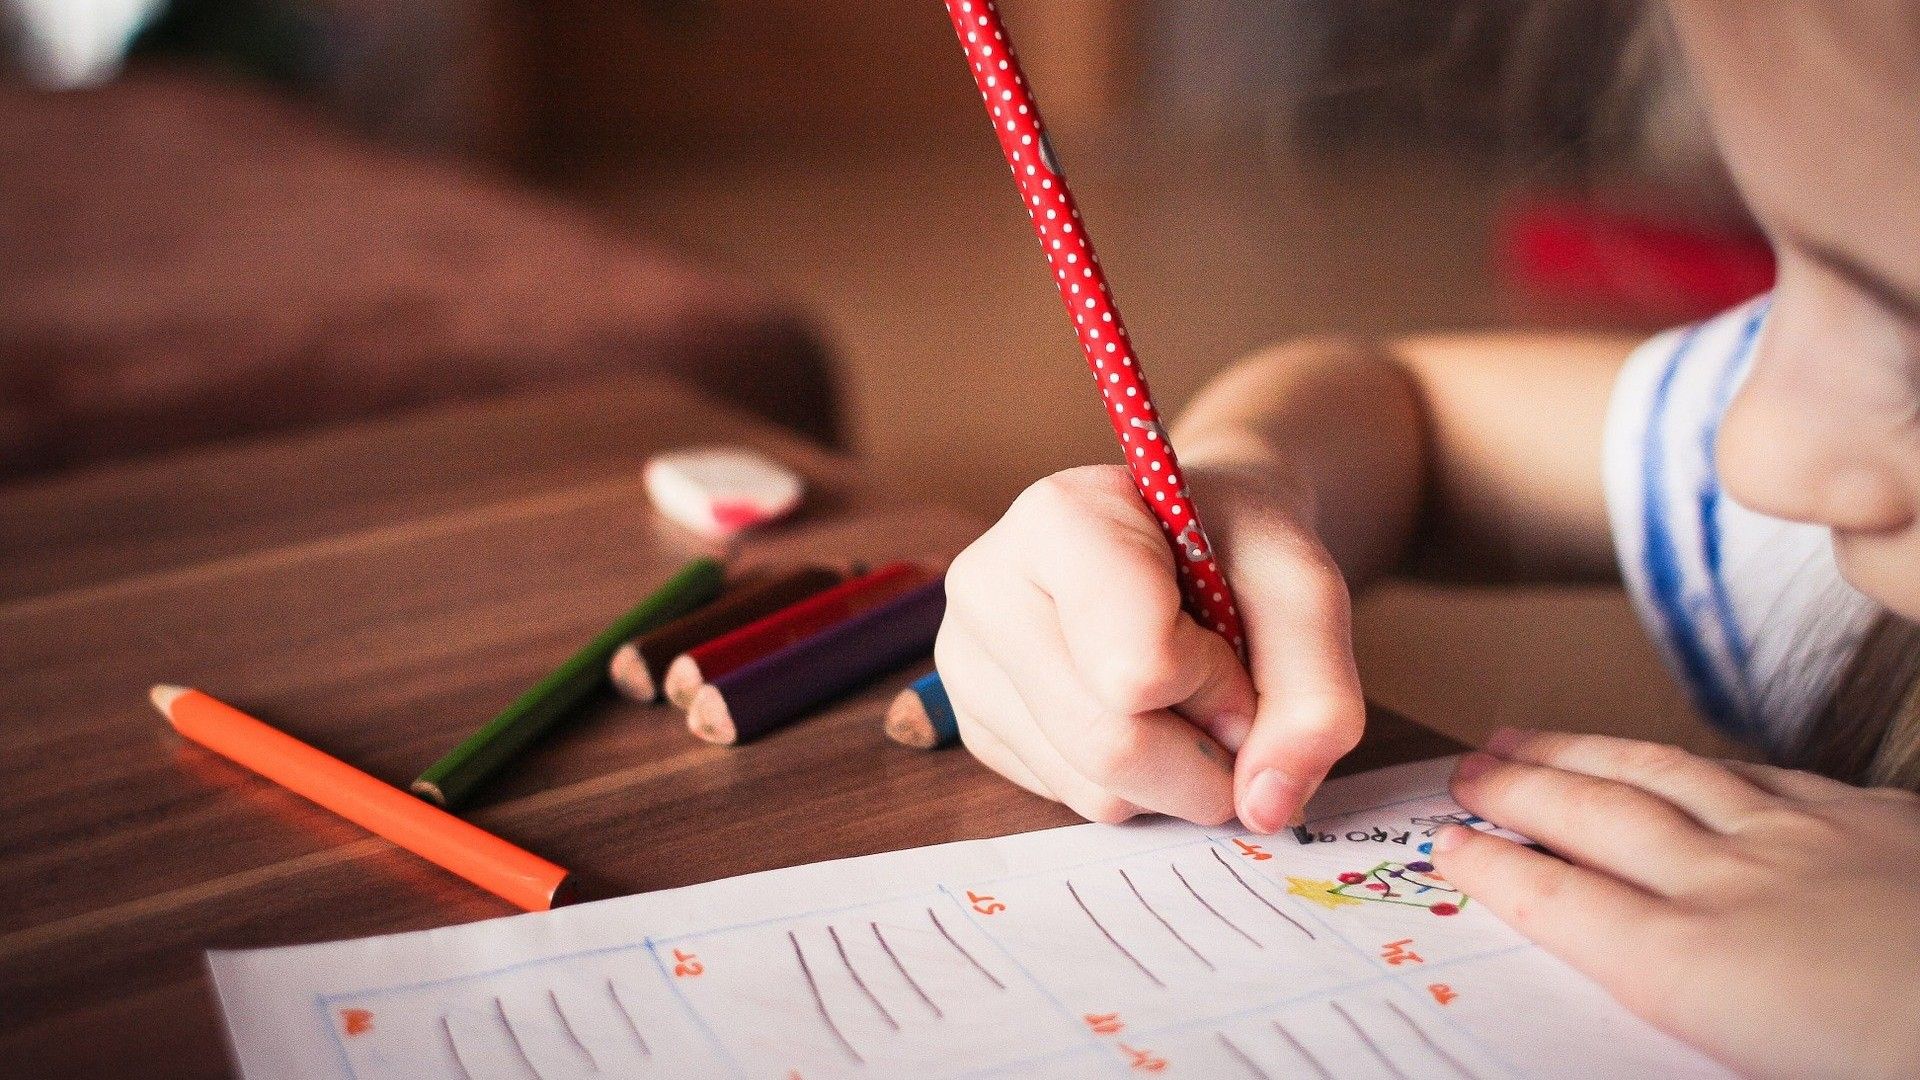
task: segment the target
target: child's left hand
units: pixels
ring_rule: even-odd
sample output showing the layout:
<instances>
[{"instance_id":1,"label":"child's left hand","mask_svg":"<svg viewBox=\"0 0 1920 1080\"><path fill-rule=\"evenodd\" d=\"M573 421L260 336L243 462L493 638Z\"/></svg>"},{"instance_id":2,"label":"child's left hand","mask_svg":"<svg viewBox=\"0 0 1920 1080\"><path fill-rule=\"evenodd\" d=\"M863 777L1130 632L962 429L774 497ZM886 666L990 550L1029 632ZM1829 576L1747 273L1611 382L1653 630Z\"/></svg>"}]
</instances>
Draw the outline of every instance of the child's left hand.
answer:
<instances>
[{"instance_id":1,"label":"child's left hand","mask_svg":"<svg viewBox=\"0 0 1920 1080\"><path fill-rule=\"evenodd\" d=\"M1920 797L1902 790L1857 788L1808 773L1697 757L1673 747L1604 737L1504 731L1461 762L1452 787L1462 807L1536 839L1568 862L1483 833L1452 826L1435 837L1436 864L1449 880L1529 938L1597 980L1633 1012L1746 1074L1774 1076L1914 1076L1920 1072Z\"/></svg>"}]
</instances>

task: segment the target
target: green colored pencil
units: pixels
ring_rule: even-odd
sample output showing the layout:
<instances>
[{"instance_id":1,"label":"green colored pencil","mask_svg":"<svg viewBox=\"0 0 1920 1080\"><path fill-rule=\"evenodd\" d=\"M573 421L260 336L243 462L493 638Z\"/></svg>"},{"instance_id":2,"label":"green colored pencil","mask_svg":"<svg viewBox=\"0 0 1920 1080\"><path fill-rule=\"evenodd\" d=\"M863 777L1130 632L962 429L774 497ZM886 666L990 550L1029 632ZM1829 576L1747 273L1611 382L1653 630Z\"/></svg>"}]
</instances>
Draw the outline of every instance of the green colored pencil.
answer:
<instances>
[{"instance_id":1,"label":"green colored pencil","mask_svg":"<svg viewBox=\"0 0 1920 1080\"><path fill-rule=\"evenodd\" d=\"M516 699L497 716L420 775L411 785L412 792L442 807L460 805L494 773L605 682L609 657L626 641L712 601L721 592L725 573L721 563L708 557L691 561L656 591L608 627L572 657Z\"/></svg>"}]
</instances>

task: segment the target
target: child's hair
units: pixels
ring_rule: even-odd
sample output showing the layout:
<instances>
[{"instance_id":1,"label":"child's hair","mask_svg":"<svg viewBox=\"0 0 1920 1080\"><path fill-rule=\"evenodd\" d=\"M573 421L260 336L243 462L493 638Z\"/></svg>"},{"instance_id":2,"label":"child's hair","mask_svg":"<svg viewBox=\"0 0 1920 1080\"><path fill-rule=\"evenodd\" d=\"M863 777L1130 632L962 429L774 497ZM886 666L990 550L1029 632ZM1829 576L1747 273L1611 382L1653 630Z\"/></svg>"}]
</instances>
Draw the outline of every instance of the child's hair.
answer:
<instances>
[{"instance_id":1,"label":"child's hair","mask_svg":"<svg viewBox=\"0 0 1920 1080\"><path fill-rule=\"evenodd\" d=\"M1823 706L1811 719L1791 764L1854 783L1891 786L1920 791L1920 625L1896 615L1884 614L1871 627Z\"/></svg>"}]
</instances>

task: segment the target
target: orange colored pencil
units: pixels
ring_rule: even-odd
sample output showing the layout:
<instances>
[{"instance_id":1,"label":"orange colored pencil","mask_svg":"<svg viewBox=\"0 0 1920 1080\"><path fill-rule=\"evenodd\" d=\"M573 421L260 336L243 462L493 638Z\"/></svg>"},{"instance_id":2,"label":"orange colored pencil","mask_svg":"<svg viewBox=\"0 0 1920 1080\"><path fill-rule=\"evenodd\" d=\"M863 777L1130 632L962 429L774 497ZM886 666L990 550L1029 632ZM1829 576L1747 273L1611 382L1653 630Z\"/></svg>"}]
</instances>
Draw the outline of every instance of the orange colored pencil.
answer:
<instances>
[{"instance_id":1,"label":"orange colored pencil","mask_svg":"<svg viewBox=\"0 0 1920 1080\"><path fill-rule=\"evenodd\" d=\"M569 879L567 871L298 740L198 690L158 684L149 693L154 704L180 734L526 910L546 910L565 901Z\"/></svg>"}]
</instances>

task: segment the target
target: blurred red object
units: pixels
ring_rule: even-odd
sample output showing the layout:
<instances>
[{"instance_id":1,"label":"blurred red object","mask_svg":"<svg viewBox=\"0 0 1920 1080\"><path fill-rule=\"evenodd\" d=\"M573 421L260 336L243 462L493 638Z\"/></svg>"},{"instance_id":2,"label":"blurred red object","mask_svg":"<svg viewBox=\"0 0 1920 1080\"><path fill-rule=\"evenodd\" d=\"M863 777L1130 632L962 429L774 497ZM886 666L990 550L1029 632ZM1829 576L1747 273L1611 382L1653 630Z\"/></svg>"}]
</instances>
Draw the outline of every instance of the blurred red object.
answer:
<instances>
[{"instance_id":1,"label":"blurred red object","mask_svg":"<svg viewBox=\"0 0 1920 1080\"><path fill-rule=\"evenodd\" d=\"M1494 244L1501 275L1512 284L1535 294L1601 309L1637 321L1686 321L1720 312L1773 287L1775 259L1766 239L1753 229L1661 218L1574 199L1531 195L1509 201L1496 218Z\"/></svg>"}]
</instances>

